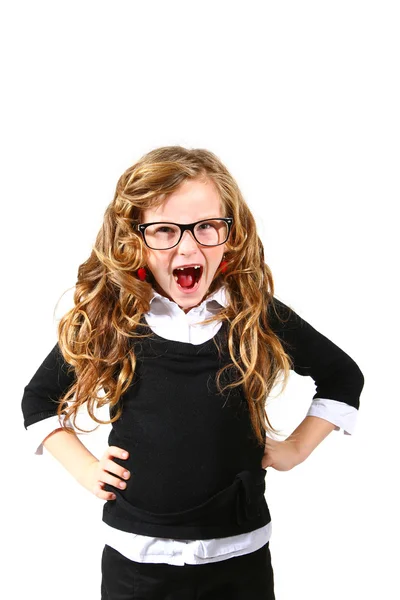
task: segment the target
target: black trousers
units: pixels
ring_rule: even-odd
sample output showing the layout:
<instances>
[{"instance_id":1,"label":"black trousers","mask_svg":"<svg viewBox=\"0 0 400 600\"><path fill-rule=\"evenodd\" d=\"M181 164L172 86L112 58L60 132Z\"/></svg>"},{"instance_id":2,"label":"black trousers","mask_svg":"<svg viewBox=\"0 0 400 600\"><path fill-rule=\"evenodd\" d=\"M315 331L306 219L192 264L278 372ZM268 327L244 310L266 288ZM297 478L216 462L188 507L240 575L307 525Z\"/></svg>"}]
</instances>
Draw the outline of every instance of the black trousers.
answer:
<instances>
[{"instance_id":1,"label":"black trousers","mask_svg":"<svg viewBox=\"0 0 400 600\"><path fill-rule=\"evenodd\" d=\"M244 555L213 563L177 566L164 563L142 563L130 560L106 544L104 548L102 558L101 600L275 600L273 571L268 543L257 551Z\"/></svg>"}]
</instances>

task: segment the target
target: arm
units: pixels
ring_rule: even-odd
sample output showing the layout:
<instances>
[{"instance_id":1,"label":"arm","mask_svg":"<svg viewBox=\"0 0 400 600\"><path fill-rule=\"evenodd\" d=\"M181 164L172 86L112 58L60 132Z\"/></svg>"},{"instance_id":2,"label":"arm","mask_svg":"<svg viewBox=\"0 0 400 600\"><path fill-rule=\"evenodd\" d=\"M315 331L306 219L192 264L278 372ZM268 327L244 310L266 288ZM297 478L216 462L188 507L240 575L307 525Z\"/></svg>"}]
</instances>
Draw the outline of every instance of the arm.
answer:
<instances>
[{"instance_id":1,"label":"arm","mask_svg":"<svg viewBox=\"0 0 400 600\"><path fill-rule=\"evenodd\" d=\"M279 441L266 437L264 453L262 460L262 468L266 468L270 466L279 471L286 471L293 468L305 460L330 432L335 429L335 425L323 419L311 416L307 416L291 435L283 441Z\"/></svg>"},{"instance_id":2,"label":"arm","mask_svg":"<svg viewBox=\"0 0 400 600\"><path fill-rule=\"evenodd\" d=\"M360 395L364 385L364 376L355 361L339 347L303 319L291 309L274 297L274 304L280 319L275 316L273 309L271 309L270 325L280 340L284 349L292 360L292 369L299 375L312 377L316 385L316 392L312 399L329 399L339 402L358 410L360 403Z\"/></svg>"},{"instance_id":3,"label":"arm","mask_svg":"<svg viewBox=\"0 0 400 600\"><path fill-rule=\"evenodd\" d=\"M314 398L306 416L312 416L321 418L334 424L337 431L342 430L345 435L353 435L358 415L358 409L345 403L330 399L320 398Z\"/></svg>"},{"instance_id":4,"label":"arm","mask_svg":"<svg viewBox=\"0 0 400 600\"><path fill-rule=\"evenodd\" d=\"M317 388L313 400L326 399L325 404L331 400L331 406L325 406L323 416L308 415L290 436L283 443L266 438L265 451L262 463L263 468L271 466L279 470L289 470L306 459L316 447L336 426L335 418L330 421L329 409L333 415L333 406L342 404L350 413L352 417L359 407L359 399L364 383L364 377L358 366L351 357L280 301L274 298L275 313L272 308L270 315L270 324L292 361L292 369L301 376L312 376Z\"/></svg>"},{"instance_id":5,"label":"arm","mask_svg":"<svg viewBox=\"0 0 400 600\"><path fill-rule=\"evenodd\" d=\"M43 446L48 450L78 482L85 486L85 474L87 470L93 463L97 462L97 458L85 447L76 435L60 428L55 430L43 440Z\"/></svg>"},{"instance_id":6,"label":"arm","mask_svg":"<svg viewBox=\"0 0 400 600\"><path fill-rule=\"evenodd\" d=\"M311 416L307 416L288 438L285 440L289 442L293 441L297 447L299 462L303 462L311 453L335 428L334 424L318 417Z\"/></svg>"},{"instance_id":7,"label":"arm","mask_svg":"<svg viewBox=\"0 0 400 600\"><path fill-rule=\"evenodd\" d=\"M113 446L107 448L100 460L99 460L82 444L76 435L62 429L57 429L48 436L43 442L44 447L48 450L81 485L101 499L110 500L115 500L115 495L111 492L103 490L105 482L106 483L124 490L126 483L120 479L128 480L131 474L118 464L113 461L111 457L118 457L125 460L128 456L128 453L120 448Z\"/></svg>"},{"instance_id":8,"label":"arm","mask_svg":"<svg viewBox=\"0 0 400 600\"><path fill-rule=\"evenodd\" d=\"M112 457L127 458L128 454L123 449L112 446L107 448L99 461L80 441L74 433L70 433L64 428L60 427L60 423L56 415L60 399L75 380L75 373L64 360L57 343L56 344L25 388L22 403L24 422L26 429L35 426L40 428L40 423L51 419L49 426L53 426L50 433L45 424L41 431L45 431L43 445L68 471L82 486L102 499L111 500L114 496L113 492L103 490L105 483L121 488L127 487L125 483L121 478L128 479L130 475L125 469L111 459Z\"/></svg>"},{"instance_id":9,"label":"arm","mask_svg":"<svg viewBox=\"0 0 400 600\"><path fill-rule=\"evenodd\" d=\"M50 417L57 422L57 410L60 399L75 382L76 376L73 367L66 362L57 343L52 349L36 371L31 379L24 389L21 405L24 419L24 425L26 429L30 426Z\"/></svg>"}]
</instances>

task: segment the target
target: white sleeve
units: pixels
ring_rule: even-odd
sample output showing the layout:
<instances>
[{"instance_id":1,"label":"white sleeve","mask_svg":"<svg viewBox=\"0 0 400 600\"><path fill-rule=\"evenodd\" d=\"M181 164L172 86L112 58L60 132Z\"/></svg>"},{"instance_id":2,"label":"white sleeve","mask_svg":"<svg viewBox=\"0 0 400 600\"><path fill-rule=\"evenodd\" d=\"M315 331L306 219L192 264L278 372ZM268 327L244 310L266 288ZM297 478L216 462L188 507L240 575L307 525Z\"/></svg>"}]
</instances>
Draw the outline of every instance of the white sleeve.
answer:
<instances>
[{"instance_id":1,"label":"white sleeve","mask_svg":"<svg viewBox=\"0 0 400 600\"><path fill-rule=\"evenodd\" d=\"M43 455L43 442L48 435L61 427L64 421L64 417L61 415L61 419L56 415L42 420L27 427L28 445L36 455ZM66 425L72 426L69 420Z\"/></svg>"},{"instance_id":2,"label":"white sleeve","mask_svg":"<svg viewBox=\"0 0 400 600\"><path fill-rule=\"evenodd\" d=\"M358 410L348 404L331 399L315 398L312 403L306 416L314 416L322 418L336 425L335 430L343 429L345 434L349 435L353 434L358 414Z\"/></svg>"}]
</instances>

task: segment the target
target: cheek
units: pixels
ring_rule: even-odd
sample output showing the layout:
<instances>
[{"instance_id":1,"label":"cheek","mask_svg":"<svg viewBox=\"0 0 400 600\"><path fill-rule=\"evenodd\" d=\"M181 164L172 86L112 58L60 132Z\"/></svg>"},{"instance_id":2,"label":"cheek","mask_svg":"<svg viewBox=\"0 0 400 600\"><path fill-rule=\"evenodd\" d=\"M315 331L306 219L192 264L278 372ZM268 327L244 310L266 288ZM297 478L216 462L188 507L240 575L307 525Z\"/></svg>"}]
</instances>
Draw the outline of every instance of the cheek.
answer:
<instances>
[{"instance_id":1,"label":"cheek","mask_svg":"<svg viewBox=\"0 0 400 600\"><path fill-rule=\"evenodd\" d=\"M153 272L156 270L157 266L157 261L154 256L151 250L147 250L146 253L146 263L149 269L153 271Z\"/></svg>"},{"instance_id":2,"label":"cheek","mask_svg":"<svg viewBox=\"0 0 400 600\"><path fill-rule=\"evenodd\" d=\"M224 252L220 248L216 248L215 253L213 257L213 266L214 264L217 268L221 262L222 261Z\"/></svg>"},{"instance_id":3,"label":"cheek","mask_svg":"<svg viewBox=\"0 0 400 600\"><path fill-rule=\"evenodd\" d=\"M219 249L218 251L214 251L213 254L208 257L208 264L210 272L209 273L210 276L213 277L221 262L223 257L223 253Z\"/></svg>"},{"instance_id":4,"label":"cheek","mask_svg":"<svg viewBox=\"0 0 400 600\"><path fill-rule=\"evenodd\" d=\"M161 276L168 274L168 257L163 256L163 257L158 256L154 254L150 249L147 254L147 262L148 266L154 275Z\"/></svg>"}]
</instances>

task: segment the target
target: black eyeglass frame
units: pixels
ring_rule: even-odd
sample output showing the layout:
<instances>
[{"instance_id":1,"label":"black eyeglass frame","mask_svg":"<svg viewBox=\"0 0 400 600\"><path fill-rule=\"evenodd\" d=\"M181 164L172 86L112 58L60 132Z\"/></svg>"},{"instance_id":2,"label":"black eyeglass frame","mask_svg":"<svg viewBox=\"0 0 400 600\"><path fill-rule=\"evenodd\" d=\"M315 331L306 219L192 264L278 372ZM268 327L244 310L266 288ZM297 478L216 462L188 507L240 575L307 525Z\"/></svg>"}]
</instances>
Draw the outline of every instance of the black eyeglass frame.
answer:
<instances>
[{"instance_id":1,"label":"black eyeglass frame","mask_svg":"<svg viewBox=\"0 0 400 600\"><path fill-rule=\"evenodd\" d=\"M143 223L137 225L137 229L141 234L145 244L151 249L158 250L149 246L145 238L145 230L148 226L152 225L161 224L169 224L174 225L180 228L180 236L177 242L172 247L164 248L159 250L168 250L177 246L180 242L185 231L188 230L192 233L192 235L196 242L202 246L207 247L215 247L224 244L228 240L233 222L233 217L227 217L226 218L220 217L215 217L217 218L203 219L198 221L190 224L179 224L171 222L162 221L162 222ZM196 225L202 222L207 222L213 220L218 220L226 222L228 226L228 231L226 239L222 242L218 244L209 245L207 244L203 244L197 240L194 231Z\"/></svg>"}]
</instances>

